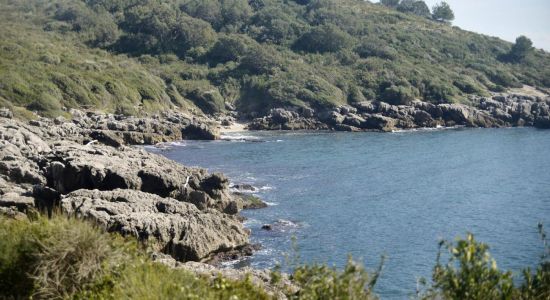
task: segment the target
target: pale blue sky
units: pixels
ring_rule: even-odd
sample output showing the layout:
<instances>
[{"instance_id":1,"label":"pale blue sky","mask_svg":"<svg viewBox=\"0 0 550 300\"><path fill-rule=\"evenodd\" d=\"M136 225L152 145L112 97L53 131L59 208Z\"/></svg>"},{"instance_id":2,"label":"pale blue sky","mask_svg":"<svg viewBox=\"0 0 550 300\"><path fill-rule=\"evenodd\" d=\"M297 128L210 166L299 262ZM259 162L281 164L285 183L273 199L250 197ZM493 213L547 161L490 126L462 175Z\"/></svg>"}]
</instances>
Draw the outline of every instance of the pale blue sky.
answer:
<instances>
[{"instance_id":1,"label":"pale blue sky","mask_svg":"<svg viewBox=\"0 0 550 300\"><path fill-rule=\"evenodd\" d=\"M499 37L505 40L513 42L518 35L525 35L533 41L535 47L544 49L550 52L550 0L447 0L456 15L453 24L467 30ZM441 0L424 0L430 8Z\"/></svg>"}]
</instances>

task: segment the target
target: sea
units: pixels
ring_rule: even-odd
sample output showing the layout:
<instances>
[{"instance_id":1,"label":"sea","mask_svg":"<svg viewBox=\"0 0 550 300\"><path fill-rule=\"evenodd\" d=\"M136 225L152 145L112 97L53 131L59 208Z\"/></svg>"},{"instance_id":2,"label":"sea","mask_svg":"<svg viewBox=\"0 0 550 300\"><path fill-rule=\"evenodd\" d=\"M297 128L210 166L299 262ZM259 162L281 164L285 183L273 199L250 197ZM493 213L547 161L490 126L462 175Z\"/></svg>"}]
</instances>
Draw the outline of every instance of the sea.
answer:
<instances>
[{"instance_id":1,"label":"sea","mask_svg":"<svg viewBox=\"0 0 550 300\"><path fill-rule=\"evenodd\" d=\"M550 132L531 128L482 129L454 128L450 129L403 131L390 133L298 132L277 131L265 132L240 132L227 134L217 141L184 141L150 149L184 165L204 167L211 172L222 172L229 177L232 185L248 184L254 187L251 193L263 199L269 206L263 209L243 211L246 226L252 230L251 242L262 244L262 248L254 256L226 263L226 267L272 268L278 265L288 272L298 263L324 263L342 269L349 256L362 263L370 270L375 270L385 258L375 291L382 299L405 299L415 295L421 277L430 282L440 240L452 241L472 232L477 240L488 244L499 268L512 271L517 281L523 268L537 266L544 249L536 226L541 221L550 232ZM270 224L272 230L261 229L266 224Z\"/></svg>"}]
</instances>

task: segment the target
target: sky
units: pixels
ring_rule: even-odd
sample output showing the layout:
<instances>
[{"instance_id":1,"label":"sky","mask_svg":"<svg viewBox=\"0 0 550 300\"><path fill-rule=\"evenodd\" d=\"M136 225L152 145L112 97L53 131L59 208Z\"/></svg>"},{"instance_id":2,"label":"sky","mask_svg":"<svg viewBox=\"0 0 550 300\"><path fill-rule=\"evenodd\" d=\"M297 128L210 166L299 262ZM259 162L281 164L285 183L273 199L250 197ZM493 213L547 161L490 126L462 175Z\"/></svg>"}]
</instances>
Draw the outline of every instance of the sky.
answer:
<instances>
[{"instance_id":1,"label":"sky","mask_svg":"<svg viewBox=\"0 0 550 300\"><path fill-rule=\"evenodd\" d=\"M514 43L516 36L525 35L531 39L535 47L544 49L550 52L550 0L446 0L454 11L455 17L453 24L463 29L501 38ZM430 8L441 0L424 0Z\"/></svg>"}]
</instances>

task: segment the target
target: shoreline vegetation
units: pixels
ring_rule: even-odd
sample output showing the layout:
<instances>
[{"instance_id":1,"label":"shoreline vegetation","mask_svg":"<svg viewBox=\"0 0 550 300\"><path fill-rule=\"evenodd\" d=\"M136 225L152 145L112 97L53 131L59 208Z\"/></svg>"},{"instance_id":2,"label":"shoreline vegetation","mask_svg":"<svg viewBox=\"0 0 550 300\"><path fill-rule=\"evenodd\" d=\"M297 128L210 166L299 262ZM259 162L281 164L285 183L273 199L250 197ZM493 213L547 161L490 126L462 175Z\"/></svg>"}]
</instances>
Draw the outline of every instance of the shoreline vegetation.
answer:
<instances>
[{"instance_id":1,"label":"shoreline vegetation","mask_svg":"<svg viewBox=\"0 0 550 300\"><path fill-rule=\"evenodd\" d=\"M61 298L84 299L94 298L109 299L164 299L168 298L187 299L378 299L375 290L377 280L383 269L383 257L378 269L370 272L350 257L345 267L341 270L321 264L301 265L297 262L290 262L293 272L289 274L282 274L279 270L221 269L195 262L181 263L168 256L152 252L149 243L139 243L133 238L125 238L118 234L106 233L101 225L93 222L54 213L50 218L32 214L25 218L0 217L0 296L8 298L25 298L42 299ZM471 233L453 242L441 241L431 280L420 278L416 292L411 290L410 298L417 299L547 299L550 295L550 252L543 227L539 223L539 232L545 247L539 263L534 269L526 268L521 273L521 283L508 271L499 270L495 261L488 252L488 246L475 240Z\"/></svg>"}]
</instances>

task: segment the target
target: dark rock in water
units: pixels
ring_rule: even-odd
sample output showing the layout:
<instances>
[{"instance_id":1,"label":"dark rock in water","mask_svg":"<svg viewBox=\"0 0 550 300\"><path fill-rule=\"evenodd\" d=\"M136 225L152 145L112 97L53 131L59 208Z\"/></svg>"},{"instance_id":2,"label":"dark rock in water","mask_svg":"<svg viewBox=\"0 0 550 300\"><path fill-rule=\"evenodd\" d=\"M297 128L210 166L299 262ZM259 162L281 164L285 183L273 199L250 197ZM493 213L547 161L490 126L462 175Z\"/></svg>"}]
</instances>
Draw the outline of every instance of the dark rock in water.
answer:
<instances>
[{"instance_id":1,"label":"dark rock in water","mask_svg":"<svg viewBox=\"0 0 550 300\"><path fill-rule=\"evenodd\" d=\"M222 252L214 254L209 257L204 261L212 265L217 266L221 265L221 263L231 261L237 260L247 256L252 256L256 251L261 250L261 244L248 244L248 245L227 251Z\"/></svg>"},{"instance_id":2,"label":"dark rock in water","mask_svg":"<svg viewBox=\"0 0 550 300\"><path fill-rule=\"evenodd\" d=\"M257 191L257 188L249 184L236 184L231 187L240 191L248 191L252 192Z\"/></svg>"},{"instance_id":3,"label":"dark rock in water","mask_svg":"<svg viewBox=\"0 0 550 300\"><path fill-rule=\"evenodd\" d=\"M138 191L117 189L112 191L86 190L79 190L71 193L61 199L61 206L65 213L87 219L91 219L111 232L118 232L124 235L130 235L142 240L151 242L154 248L168 254L181 261L199 261L217 253L236 250L242 251L248 244L249 233L237 219L229 215L213 210L202 212L193 205L189 203L180 202L176 200Z\"/></svg>"},{"instance_id":4,"label":"dark rock in water","mask_svg":"<svg viewBox=\"0 0 550 300\"><path fill-rule=\"evenodd\" d=\"M271 224L263 224L261 227L262 230L269 231L277 231L284 232L289 230L291 231L295 230L301 226L297 223L288 220L280 219L275 222Z\"/></svg>"},{"instance_id":5,"label":"dark rock in water","mask_svg":"<svg viewBox=\"0 0 550 300\"><path fill-rule=\"evenodd\" d=\"M256 196L249 194L247 194L236 192L232 195L237 199L239 199L239 203L240 202L243 209L259 209L269 207L266 203Z\"/></svg>"}]
</instances>

